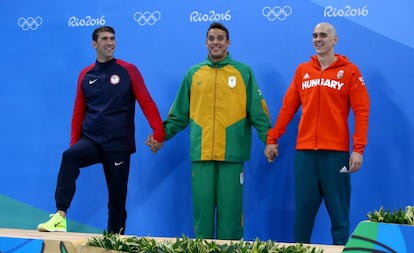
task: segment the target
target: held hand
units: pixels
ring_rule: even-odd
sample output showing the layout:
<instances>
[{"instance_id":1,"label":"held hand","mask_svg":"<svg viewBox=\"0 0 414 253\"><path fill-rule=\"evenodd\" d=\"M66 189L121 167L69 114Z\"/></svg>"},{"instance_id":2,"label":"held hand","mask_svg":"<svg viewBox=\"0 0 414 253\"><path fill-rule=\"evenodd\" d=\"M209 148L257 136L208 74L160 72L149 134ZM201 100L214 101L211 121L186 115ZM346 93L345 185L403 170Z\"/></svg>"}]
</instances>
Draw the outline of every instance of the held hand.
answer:
<instances>
[{"instance_id":1,"label":"held hand","mask_svg":"<svg viewBox=\"0 0 414 253\"><path fill-rule=\"evenodd\" d=\"M146 140L145 144L150 147L150 150L155 153L163 146L163 143L161 142L156 141L153 136L154 135L149 135Z\"/></svg>"},{"instance_id":2,"label":"held hand","mask_svg":"<svg viewBox=\"0 0 414 253\"><path fill-rule=\"evenodd\" d=\"M269 163L273 162L278 155L278 144L267 144L265 147L264 154L266 157Z\"/></svg>"},{"instance_id":3,"label":"held hand","mask_svg":"<svg viewBox=\"0 0 414 253\"><path fill-rule=\"evenodd\" d=\"M357 152L353 151L351 154L349 162L349 172L352 173L359 171L360 167L361 168L363 160L363 155Z\"/></svg>"}]
</instances>

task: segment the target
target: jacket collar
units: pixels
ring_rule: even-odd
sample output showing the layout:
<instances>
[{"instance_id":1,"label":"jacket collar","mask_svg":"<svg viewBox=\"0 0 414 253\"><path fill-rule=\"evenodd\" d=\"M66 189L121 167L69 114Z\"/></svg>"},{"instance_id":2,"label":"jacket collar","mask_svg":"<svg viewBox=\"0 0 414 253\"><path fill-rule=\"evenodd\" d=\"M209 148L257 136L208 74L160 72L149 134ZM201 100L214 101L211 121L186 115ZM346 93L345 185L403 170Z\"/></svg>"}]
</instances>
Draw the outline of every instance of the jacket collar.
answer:
<instances>
[{"instance_id":1,"label":"jacket collar","mask_svg":"<svg viewBox=\"0 0 414 253\"><path fill-rule=\"evenodd\" d=\"M208 66L213 67L220 68L225 66L229 64L232 60L232 59L229 52L228 51L226 57L222 60L218 62L215 62L211 61L211 59L207 57L207 59L206 61Z\"/></svg>"}]
</instances>

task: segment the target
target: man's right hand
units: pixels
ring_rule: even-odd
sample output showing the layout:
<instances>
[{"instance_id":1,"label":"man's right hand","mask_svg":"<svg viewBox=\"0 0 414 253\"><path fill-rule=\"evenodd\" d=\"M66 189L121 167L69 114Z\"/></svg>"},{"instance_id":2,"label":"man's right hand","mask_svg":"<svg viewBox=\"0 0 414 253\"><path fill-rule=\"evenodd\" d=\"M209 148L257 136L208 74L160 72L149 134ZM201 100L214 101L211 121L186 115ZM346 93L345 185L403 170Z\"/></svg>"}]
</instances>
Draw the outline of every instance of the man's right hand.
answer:
<instances>
[{"instance_id":1,"label":"man's right hand","mask_svg":"<svg viewBox=\"0 0 414 253\"><path fill-rule=\"evenodd\" d=\"M266 157L269 163L273 162L278 155L278 145L277 143L275 144L268 144L266 145L264 150L264 154Z\"/></svg>"}]
</instances>

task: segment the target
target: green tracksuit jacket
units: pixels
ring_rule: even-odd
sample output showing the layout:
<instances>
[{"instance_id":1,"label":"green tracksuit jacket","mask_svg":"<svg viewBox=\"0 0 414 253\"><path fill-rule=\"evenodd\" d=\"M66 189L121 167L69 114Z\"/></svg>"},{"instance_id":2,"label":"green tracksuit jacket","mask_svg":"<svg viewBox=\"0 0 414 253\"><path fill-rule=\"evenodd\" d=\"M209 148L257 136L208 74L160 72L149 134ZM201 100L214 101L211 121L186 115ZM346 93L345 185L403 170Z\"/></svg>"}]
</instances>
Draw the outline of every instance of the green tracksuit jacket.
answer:
<instances>
[{"instance_id":1,"label":"green tracksuit jacket","mask_svg":"<svg viewBox=\"0 0 414 253\"><path fill-rule=\"evenodd\" d=\"M261 141L266 142L267 132L271 126L270 119L266 103L255 79L254 73L248 65L232 60L229 53L226 58L220 62L213 62L208 59L190 68L186 74L174 102L164 123L164 128L166 132L166 140L170 138L190 124L190 161L215 161L242 162L250 159L252 129L251 126L255 127Z\"/></svg>"}]
</instances>

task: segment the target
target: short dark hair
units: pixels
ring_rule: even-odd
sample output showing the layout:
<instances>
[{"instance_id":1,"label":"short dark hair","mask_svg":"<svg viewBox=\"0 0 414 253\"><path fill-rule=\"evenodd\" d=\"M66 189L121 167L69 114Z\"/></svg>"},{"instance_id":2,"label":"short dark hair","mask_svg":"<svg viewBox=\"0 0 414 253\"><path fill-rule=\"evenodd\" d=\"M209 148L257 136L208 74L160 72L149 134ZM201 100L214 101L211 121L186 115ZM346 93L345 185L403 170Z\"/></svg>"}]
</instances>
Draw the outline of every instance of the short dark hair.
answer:
<instances>
[{"instance_id":1,"label":"short dark hair","mask_svg":"<svg viewBox=\"0 0 414 253\"><path fill-rule=\"evenodd\" d=\"M209 27L207 31L206 37L208 37L208 32L212 29L218 29L223 30L226 34L227 40L229 40L229 32L227 28L221 23L217 22L213 22L215 23L212 23Z\"/></svg>"},{"instance_id":2,"label":"short dark hair","mask_svg":"<svg viewBox=\"0 0 414 253\"><path fill-rule=\"evenodd\" d=\"M97 41L98 37L98 34L101 32L109 32L115 35L115 31L112 27L108 26L101 26L97 28L93 31L92 35L92 39L93 41Z\"/></svg>"}]
</instances>

